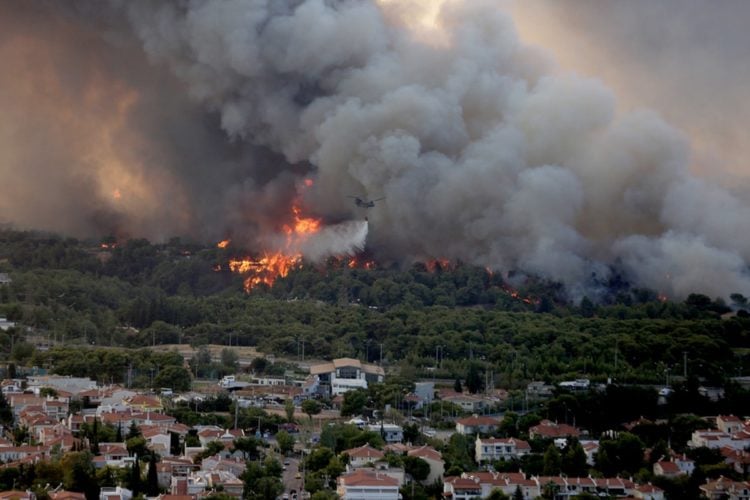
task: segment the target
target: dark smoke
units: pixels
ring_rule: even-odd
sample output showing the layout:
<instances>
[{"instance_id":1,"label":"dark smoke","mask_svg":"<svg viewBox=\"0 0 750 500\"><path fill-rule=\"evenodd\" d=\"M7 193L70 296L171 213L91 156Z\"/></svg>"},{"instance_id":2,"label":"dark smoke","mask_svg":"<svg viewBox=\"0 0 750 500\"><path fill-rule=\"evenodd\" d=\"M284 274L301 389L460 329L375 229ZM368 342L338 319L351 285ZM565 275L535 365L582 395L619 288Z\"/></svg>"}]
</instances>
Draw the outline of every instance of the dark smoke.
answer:
<instances>
[{"instance_id":1,"label":"dark smoke","mask_svg":"<svg viewBox=\"0 0 750 500\"><path fill-rule=\"evenodd\" d=\"M748 272L750 207L737 195L691 173L691 140L651 111L619 109L613 93L599 81L557 71L546 53L523 44L503 3L492 0L276 0L112 1L105 4L91 0L64 5L39 1L0 6L0 61L6 70L0 77L0 103L7 114L0 122L0 173L10 193L0 201L4 216L25 224L83 234L111 229L152 238L183 234L215 239L230 233L256 246L271 240L294 198L302 195L309 211L330 221L364 218L363 209L355 207L347 195L385 199L370 210L369 246L382 257L405 260L435 256L501 269L519 269L565 282L573 290L588 286L592 273L605 278L612 264L624 269L633 281L671 295L750 293ZM338 252L352 234L362 237L367 227L345 225L330 235ZM315 179L312 189L300 191L305 175ZM432 8L439 15L432 21L418 16Z\"/></svg>"}]
</instances>

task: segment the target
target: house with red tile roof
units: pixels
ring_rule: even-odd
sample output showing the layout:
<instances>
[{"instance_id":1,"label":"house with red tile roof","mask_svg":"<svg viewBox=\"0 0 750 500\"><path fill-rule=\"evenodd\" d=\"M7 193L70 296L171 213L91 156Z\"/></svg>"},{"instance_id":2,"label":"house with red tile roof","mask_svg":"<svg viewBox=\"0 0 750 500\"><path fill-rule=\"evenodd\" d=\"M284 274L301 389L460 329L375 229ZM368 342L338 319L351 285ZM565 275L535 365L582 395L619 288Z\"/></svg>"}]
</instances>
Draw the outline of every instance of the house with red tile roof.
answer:
<instances>
[{"instance_id":1,"label":"house with red tile roof","mask_svg":"<svg viewBox=\"0 0 750 500\"><path fill-rule=\"evenodd\" d=\"M563 423L563 424L547 420L542 420L539 424L529 428L529 435L531 439L540 438L547 438L552 439L574 437L579 437L581 433L580 430L575 427Z\"/></svg>"},{"instance_id":2,"label":"house with red tile roof","mask_svg":"<svg viewBox=\"0 0 750 500\"><path fill-rule=\"evenodd\" d=\"M430 446L424 445L425 446L415 447L406 452L408 456L417 457L427 462L430 467L430 472L425 480L422 481L423 484L431 484L443 477L445 465L441 453Z\"/></svg>"},{"instance_id":3,"label":"house with red tile roof","mask_svg":"<svg viewBox=\"0 0 750 500\"><path fill-rule=\"evenodd\" d=\"M9 491L0 492L0 500L36 500L36 496L33 492L29 491L22 491L13 490Z\"/></svg>"},{"instance_id":4,"label":"house with red tile roof","mask_svg":"<svg viewBox=\"0 0 750 500\"><path fill-rule=\"evenodd\" d=\"M738 417L734 415L718 415L716 418L716 425L718 429L722 432L729 434L733 434L739 432L744 429L744 424L742 420Z\"/></svg>"},{"instance_id":5,"label":"house with red tile roof","mask_svg":"<svg viewBox=\"0 0 750 500\"><path fill-rule=\"evenodd\" d=\"M394 478L377 471L371 471L364 469L358 469L352 472L340 475L337 481L337 488L336 492L342 500L397 500L400 498L399 489L399 481Z\"/></svg>"},{"instance_id":6,"label":"house with red tile roof","mask_svg":"<svg viewBox=\"0 0 750 500\"><path fill-rule=\"evenodd\" d=\"M634 498L645 500L665 500L664 490L653 485L649 483L634 486L632 494Z\"/></svg>"},{"instance_id":7,"label":"house with red tile roof","mask_svg":"<svg viewBox=\"0 0 750 500\"><path fill-rule=\"evenodd\" d=\"M480 433L485 434L493 432L501 425L499 420L491 417L479 416L475 414L470 417L461 418L456 421L456 431L461 434L470 435Z\"/></svg>"},{"instance_id":8,"label":"house with red tile roof","mask_svg":"<svg viewBox=\"0 0 750 500\"><path fill-rule=\"evenodd\" d=\"M557 498L567 498L586 493L597 496L646 498L650 500L663 500L663 491L653 486L642 488L640 492L637 485L631 481L619 478L605 478L550 476L534 476L528 477L522 473L512 473L481 471L464 473L457 477L447 477L444 481L444 498L449 498L453 500L467 500L479 497L486 498L493 490L497 489L510 496L514 495L517 489L521 489L524 499L535 499L551 488L557 491Z\"/></svg>"},{"instance_id":9,"label":"house with red tile roof","mask_svg":"<svg viewBox=\"0 0 750 500\"><path fill-rule=\"evenodd\" d=\"M655 476L661 476L669 478L674 478L685 474L678 466L675 462L671 461L658 461L653 464L653 472Z\"/></svg>"},{"instance_id":10,"label":"house with red tile roof","mask_svg":"<svg viewBox=\"0 0 750 500\"><path fill-rule=\"evenodd\" d=\"M750 471L750 452L743 450L739 450L729 447L722 447L720 450L726 464L730 465L735 471L744 476L746 476Z\"/></svg>"},{"instance_id":11,"label":"house with red tile roof","mask_svg":"<svg viewBox=\"0 0 750 500\"><path fill-rule=\"evenodd\" d=\"M63 490L50 493L49 496L51 500L86 500L85 494L79 492L75 492Z\"/></svg>"},{"instance_id":12,"label":"house with red tile roof","mask_svg":"<svg viewBox=\"0 0 750 500\"><path fill-rule=\"evenodd\" d=\"M163 406L160 398L156 396L139 394L134 395L123 400L124 405L134 412L139 412L143 413L148 412L158 413L163 411Z\"/></svg>"},{"instance_id":13,"label":"house with red tile roof","mask_svg":"<svg viewBox=\"0 0 750 500\"><path fill-rule=\"evenodd\" d=\"M717 479L712 481L708 480L705 484L699 486L699 489L704 496L710 500L745 500L750 498L750 483L745 481L735 481L721 476Z\"/></svg>"},{"instance_id":14,"label":"house with red tile roof","mask_svg":"<svg viewBox=\"0 0 750 500\"><path fill-rule=\"evenodd\" d=\"M23 446L13 446L0 448L0 461L5 463L20 460L31 457L42 459L49 457L50 448L46 446L33 446L25 445Z\"/></svg>"},{"instance_id":15,"label":"house with red tile roof","mask_svg":"<svg viewBox=\"0 0 750 500\"><path fill-rule=\"evenodd\" d=\"M349 463L351 467L356 468L362 467L368 464L376 462L383 459L385 455L383 452L367 444L359 447L346 450L343 453L349 456Z\"/></svg>"}]
</instances>

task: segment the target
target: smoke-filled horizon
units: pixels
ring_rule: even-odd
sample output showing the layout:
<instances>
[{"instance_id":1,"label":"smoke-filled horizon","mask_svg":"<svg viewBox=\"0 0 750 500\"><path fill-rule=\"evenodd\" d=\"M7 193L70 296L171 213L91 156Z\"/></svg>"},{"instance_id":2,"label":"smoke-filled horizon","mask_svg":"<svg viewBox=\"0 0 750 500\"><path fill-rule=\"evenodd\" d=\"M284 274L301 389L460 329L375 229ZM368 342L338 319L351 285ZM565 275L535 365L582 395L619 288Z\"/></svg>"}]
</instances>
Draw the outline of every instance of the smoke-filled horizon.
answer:
<instances>
[{"instance_id":1,"label":"smoke-filled horizon","mask_svg":"<svg viewBox=\"0 0 750 500\"><path fill-rule=\"evenodd\" d=\"M508 4L494 0L306 0L78 1L64 4L39 0L0 6L0 110L0 178L5 188L0 201L0 217L20 225L81 235L112 233L161 239L182 235L217 241L227 236L260 250L278 239L280 226L289 221L291 204L301 198L305 211L335 226L314 239L315 256L357 249L366 235L369 249L380 258L407 262L428 257L453 259L500 270L518 270L564 282L575 295L603 281L614 266L634 283L677 297L696 291L722 297L734 292L749 294L750 212L745 192L730 192L708 177L691 174L693 137L664 121L656 110L623 111L612 91L599 80L562 72L548 51L522 42ZM369 209L357 207L349 196L382 200ZM369 217L369 226L349 223Z\"/></svg>"}]
</instances>

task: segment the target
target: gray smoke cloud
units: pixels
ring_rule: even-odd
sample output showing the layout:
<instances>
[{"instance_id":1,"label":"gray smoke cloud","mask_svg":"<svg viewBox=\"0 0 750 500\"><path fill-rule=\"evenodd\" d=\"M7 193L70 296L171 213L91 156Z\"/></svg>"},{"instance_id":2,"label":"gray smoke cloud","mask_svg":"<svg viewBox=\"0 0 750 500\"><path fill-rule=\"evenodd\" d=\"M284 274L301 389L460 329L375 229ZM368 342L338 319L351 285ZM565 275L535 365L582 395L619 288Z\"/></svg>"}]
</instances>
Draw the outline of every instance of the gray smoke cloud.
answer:
<instances>
[{"instance_id":1,"label":"gray smoke cloud","mask_svg":"<svg viewBox=\"0 0 750 500\"><path fill-rule=\"evenodd\" d=\"M21 195L0 202L3 211L27 223L42 223L65 230L90 231L100 226L83 221L102 210L129 233L154 237L185 233L211 238L230 233L252 244L262 243L288 212L292 200L301 195L307 209L331 224L365 217L347 196L386 198L367 211L369 225L341 225L329 231L337 249L354 249L367 234L369 248L381 258L407 261L431 257L455 259L496 269L517 269L562 281L573 291L591 288L593 272L601 281L615 265L635 282L669 295L750 293L748 217L750 208L737 194L691 173L691 139L650 110L621 111L613 92L599 80L559 72L547 52L522 43L507 5L493 0L206 0L162 2L114 0L107 4L83 1L65 7L33 1L23 14L8 11L0 45L0 61L7 67L23 67L18 50L32 43L59 51L40 66L63 82L41 83L33 71L20 80L0 75L0 80L25 89L33 82L53 96L52 102L32 102L30 123L43 128L19 131L13 121L28 113L16 91L8 105L11 119L0 121L0 144L19 157L0 157L1 180L15 176L20 188L38 188L39 175L52 174L39 194L59 193L56 205L33 206ZM325 238L316 237L310 251L324 256ZM312 188L300 190L302 177L315 179ZM120 189L118 200L105 198L112 189ZM108 182L107 173L119 178L123 187ZM25 165L39 165L27 177ZM19 30L18 18L30 24ZM435 18L419 17L430 10Z\"/></svg>"}]
</instances>

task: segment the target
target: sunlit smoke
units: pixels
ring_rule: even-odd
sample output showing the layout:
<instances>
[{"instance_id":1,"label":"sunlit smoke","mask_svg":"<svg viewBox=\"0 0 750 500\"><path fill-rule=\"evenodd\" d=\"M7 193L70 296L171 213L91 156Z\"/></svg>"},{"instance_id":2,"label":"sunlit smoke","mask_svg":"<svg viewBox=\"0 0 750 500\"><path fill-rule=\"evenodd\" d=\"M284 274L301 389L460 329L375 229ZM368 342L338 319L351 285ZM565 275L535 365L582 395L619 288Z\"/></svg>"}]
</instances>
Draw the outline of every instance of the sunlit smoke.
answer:
<instances>
[{"instance_id":1,"label":"sunlit smoke","mask_svg":"<svg viewBox=\"0 0 750 500\"><path fill-rule=\"evenodd\" d=\"M504 0L381 0L341 1L301 0L107 1L82 0L68 4L30 0L21 7L0 6L1 105L7 117L0 121L0 175L10 194L0 199L3 217L80 234L108 231L162 239L183 233L215 242L232 235L232 247L253 249L255 262L270 267L277 252L288 258L275 276L300 260L352 254L366 245L375 258L406 263L434 256L500 270L516 270L564 282L574 297L592 293L606 284L613 267L638 286L648 286L673 298L697 291L714 295L749 292L750 232L742 230L750 219L749 194L729 191L691 173L693 138L668 124L657 112L624 106L602 81L559 71L548 52L524 43ZM349 196L384 200L371 207L356 206ZM718 99L716 90L699 93L704 99Z\"/></svg>"}]
</instances>

